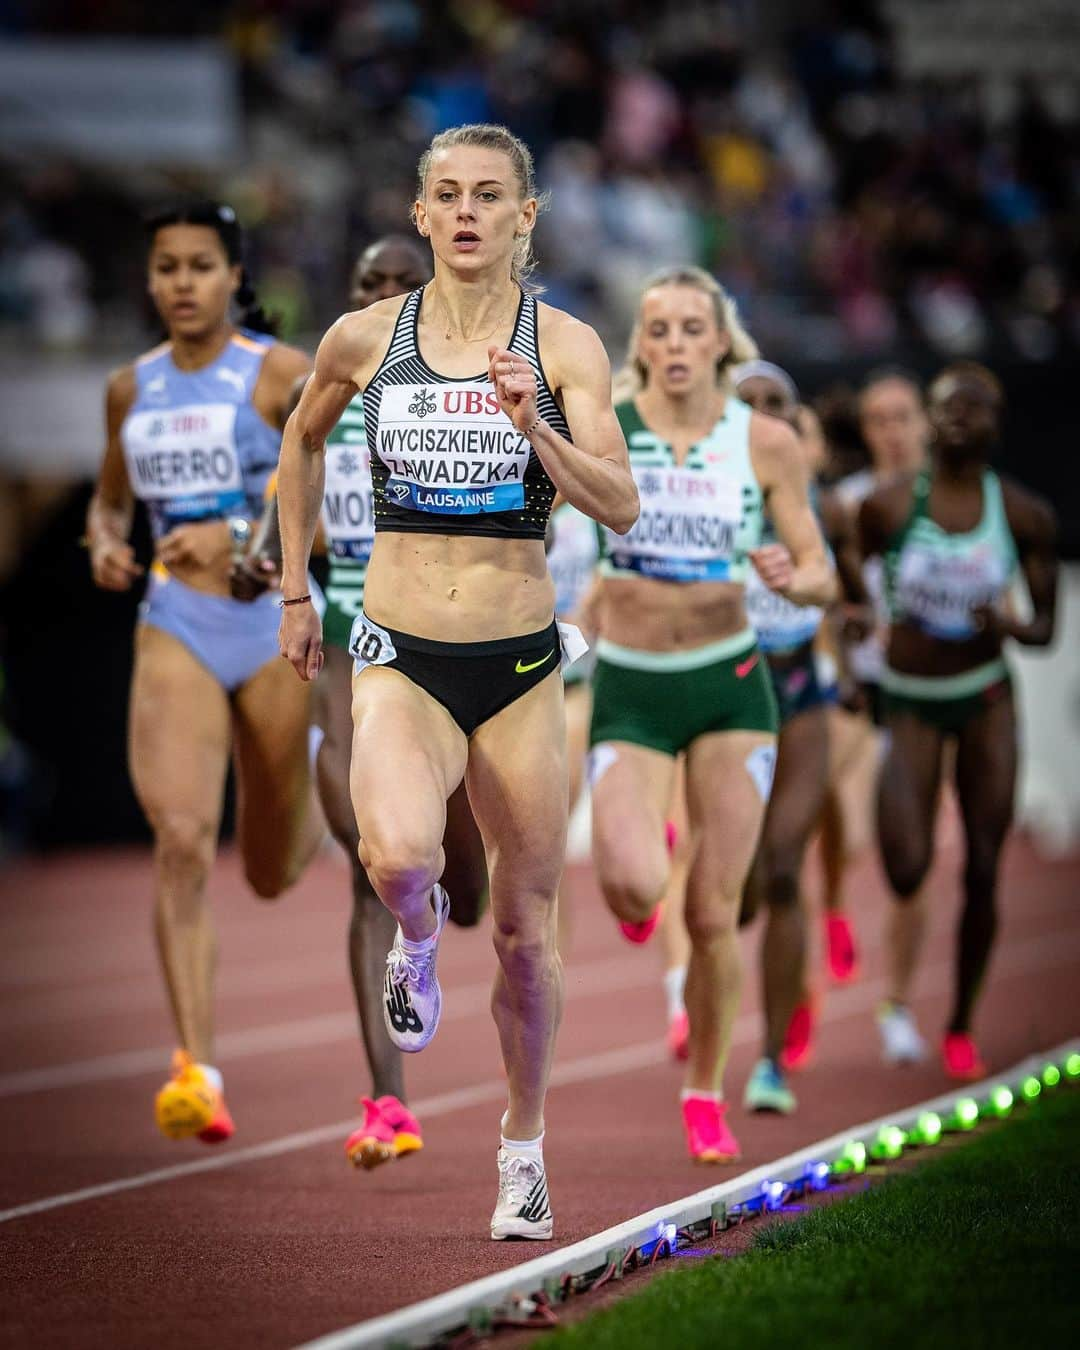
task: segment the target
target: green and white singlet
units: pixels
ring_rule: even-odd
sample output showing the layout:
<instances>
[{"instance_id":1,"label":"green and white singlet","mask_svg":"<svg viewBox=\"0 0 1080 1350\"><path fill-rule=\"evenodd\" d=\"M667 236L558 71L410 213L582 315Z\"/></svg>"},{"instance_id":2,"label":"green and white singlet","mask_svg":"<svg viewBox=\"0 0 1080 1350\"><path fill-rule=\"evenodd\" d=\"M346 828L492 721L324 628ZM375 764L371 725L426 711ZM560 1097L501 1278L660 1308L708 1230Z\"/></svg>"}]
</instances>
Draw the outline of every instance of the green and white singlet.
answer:
<instances>
[{"instance_id":1,"label":"green and white singlet","mask_svg":"<svg viewBox=\"0 0 1080 1350\"><path fill-rule=\"evenodd\" d=\"M734 397L728 397L722 417L678 466L671 446L645 425L632 399L616 406L640 500L640 518L624 537L605 530L600 573L607 578L645 577L675 585L707 580L745 584L750 565L749 554L762 540L764 502L750 456L751 408ZM590 745L624 741L675 756L703 735L739 730L777 733L777 702L751 626L699 648L669 652L643 651L602 638L598 640ZM753 752L762 759L761 794L767 796L774 754L772 746Z\"/></svg>"},{"instance_id":2,"label":"green and white singlet","mask_svg":"<svg viewBox=\"0 0 1080 1350\"><path fill-rule=\"evenodd\" d=\"M348 649L350 632L354 621L362 612L366 574L374 539L373 491L362 395L357 394L344 411L338 423L327 439L325 457L325 484L322 513L329 565L329 576L325 591L327 607L323 621L324 641Z\"/></svg>"},{"instance_id":3,"label":"green and white singlet","mask_svg":"<svg viewBox=\"0 0 1080 1350\"><path fill-rule=\"evenodd\" d=\"M915 480L911 510L905 523L887 544L884 562L885 595L891 622L905 622L942 641L967 641L977 635L974 611L999 600L1010 584L1017 565L1017 552L1006 514L1000 480L992 470L985 470L982 477L983 510L975 529L962 533L948 533L931 519L928 508L933 476L924 470Z\"/></svg>"},{"instance_id":4,"label":"green and white singlet","mask_svg":"<svg viewBox=\"0 0 1080 1350\"><path fill-rule=\"evenodd\" d=\"M638 521L624 537L605 530L601 574L607 577L638 575L669 582L716 581L746 583L750 551L760 545L763 527L763 498L753 470L750 453L750 407L732 396L726 400L724 413L704 439L692 446L682 465L676 465L673 448L645 425L632 399L619 404L615 409L628 445L631 468L638 489L641 507Z\"/></svg>"}]
</instances>

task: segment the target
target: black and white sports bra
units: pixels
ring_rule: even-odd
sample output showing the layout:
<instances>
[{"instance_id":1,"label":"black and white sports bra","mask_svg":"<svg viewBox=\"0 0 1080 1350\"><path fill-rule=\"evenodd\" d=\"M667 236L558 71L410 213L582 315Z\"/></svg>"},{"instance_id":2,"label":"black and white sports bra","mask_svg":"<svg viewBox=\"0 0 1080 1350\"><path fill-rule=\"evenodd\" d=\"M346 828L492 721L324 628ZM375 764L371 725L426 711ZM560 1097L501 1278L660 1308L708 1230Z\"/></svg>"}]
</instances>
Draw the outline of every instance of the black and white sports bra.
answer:
<instances>
[{"instance_id":1,"label":"black and white sports bra","mask_svg":"<svg viewBox=\"0 0 1080 1350\"><path fill-rule=\"evenodd\" d=\"M386 355L363 394L374 494L375 530L515 538L543 539L556 489L535 452L501 408L487 373L466 379L444 377L427 366L418 347L418 319L424 291L422 287L409 294L402 308ZM545 377L539 357L536 298L523 292L508 350L532 364L538 380L538 412L557 433L570 440L569 427Z\"/></svg>"}]
</instances>

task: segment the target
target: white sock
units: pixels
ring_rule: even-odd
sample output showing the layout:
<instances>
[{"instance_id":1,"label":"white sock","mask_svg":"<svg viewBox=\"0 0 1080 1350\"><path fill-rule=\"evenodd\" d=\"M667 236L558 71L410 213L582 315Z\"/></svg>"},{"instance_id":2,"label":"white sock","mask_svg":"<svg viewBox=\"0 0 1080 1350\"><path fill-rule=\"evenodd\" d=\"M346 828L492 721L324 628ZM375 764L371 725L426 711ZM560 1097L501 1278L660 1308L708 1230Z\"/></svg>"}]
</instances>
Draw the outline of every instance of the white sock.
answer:
<instances>
[{"instance_id":1,"label":"white sock","mask_svg":"<svg viewBox=\"0 0 1080 1350\"><path fill-rule=\"evenodd\" d=\"M501 1140L501 1147L508 1152L542 1159L543 1131L533 1140L513 1140L506 1137L505 1131L508 1113L504 1113L500 1124Z\"/></svg>"},{"instance_id":2,"label":"white sock","mask_svg":"<svg viewBox=\"0 0 1080 1350\"><path fill-rule=\"evenodd\" d=\"M197 1066L208 1080L215 1088L219 1092L223 1092L223 1077L219 1069L213 1066L200 1063Z\"/></svg>"},{"instance_id":3,"label":"white sock","mask_svg":"<svg viewBox=\"0 0 1080 1350\"><path fill-rule=\"evenodd\" d=\"M685 967L672 967L664 972L663 983L667 1005L667 1014L669 1022L686 1011L684 1000L684 991L687 971Z\"/></svg>"},{"instance_id":4,"label":"white sock","mask_svg":"<svg viewBox=\"0 0 1080 1350\"><path fill-rule=\"evenodd\" d=\"M438 925L434 932L425 939L414 941L402 936L402 943L405 950L411 954L423 954L431 950L437 941L439 936ZM429 902L433 901L433 890Z\"/></svg>"},{"instance_id":5,"label":"white sock","mask_svg":"<svg viewBox=\"0 0 1080 1350\"><path fill-rule=\"evenodd\" d=\"M711 1092L704 1090L688 1088L682 1088L680 1095L681 1102L685 1102L691 1100L707 1100L719 1104L724 1100L722 1092Z\"/></svg>"}]
</instances>

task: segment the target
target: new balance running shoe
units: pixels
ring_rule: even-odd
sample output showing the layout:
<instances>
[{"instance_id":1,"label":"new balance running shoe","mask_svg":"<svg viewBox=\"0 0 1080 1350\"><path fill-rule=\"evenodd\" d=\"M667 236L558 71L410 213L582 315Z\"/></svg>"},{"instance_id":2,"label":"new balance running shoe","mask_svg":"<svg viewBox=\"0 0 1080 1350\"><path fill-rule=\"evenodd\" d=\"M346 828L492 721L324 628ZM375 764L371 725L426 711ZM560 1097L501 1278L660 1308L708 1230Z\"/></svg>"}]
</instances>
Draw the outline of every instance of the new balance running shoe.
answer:
<instances>
[{"instance_id":1,"label":"new balance running shoe","mask_svg":"<svg viewBox=\"0 0 1080 1350\"><path fill-rule=\"evenodd\" d=\"M960 1081L972 1081L986 1077L987 1068L970 1034L963 1032L949 1032L944 1037L941 1049L943 1065L946 1073L950 1078Z\"/></svg>"},{"instance_id":2,"label":"new balance running shoe","mask_svg":"<svg viewBox=\"0 0 1080 1350\"><path fill-rule=\"evenodd\" d=\"M809 1067L814 1057L814 1037L818 1018L819 1000L815 994L809 994L796 1007L789 1022L780 1056L780 1065L785 1071L796 1072Z\"/></svg>"},{"instance_id":3,"label":"new balance running shoe","mask_svg":"<svg viewBox=\"0 0 1080 1350\"><path fill-rule=\"evenodd\" d=\"M647 919L639 922L619 921L618 928L625 938L632 943L640 945L649 941L659 924L663 908L662 901Z\"/></svg>"},{"instance_id":4,"label":"new balance running shoe","mask_svg":"<svg viewBox=\"0 0 1080 1350\"><path fill-rule=\"evenodd\" d=\"M491 1237L495 1240L514 1238L551 1240L553 1224L543 1160L539 1155L512 1153L500 1147L497 1157L499 1176L498 1200L491 1221Z\"/></svg>"},{"instance_id":5,"label":"new balance running shoe","mask_svg":"<svg viewBox=\"0 0 1080 1350\"><path fill-rule=\"evenodd\" d=\"M387 1095L375 1100L366 1097L361 1099L365 1112L364 1122L347 1139L345 1145L346 1156L354 1166L370 1170L385 1162L406 1156L423 1148L421 1129L418 1120L395 1096Z\"/></svg>"},{"instance_id":6,"label":"new balance running shoe","mask_svg":"<svg viewBox=\"0 0 1080 1350\"><path fill-rule=\"evenodd\" d=\"M682 1103L682 1113L688 1148L691 1158L699 1162L711 1164L722 1164L737 1161L742 1150L726 1122L726 1103L714 1101L710 1096L685 1098Z\"/></svg>"},{"instance_id":7,"label":"new balance running shoe","mask_svg":"<svg viewBox=\"0 0 1080 1350\"><path fill-rule=\"evenodd\" d=\"M828 911L825 916L827 964L831 980L838 985L852 982L858 976L858 956L853 929L848 916L841 911Z\"/></svg>"},{"instance_id":8,"label":"new balance running shoe","mask_svg":"<svg viewBox=\"0 0 1080 1350\"><path fill-rule=\"evenodd\" d=\"M669 1053L674 1060L681 1062L687 1061L689 1054L689 1021L687 1012L683 1010L669 1020L667 1034L667 1045Z\"/></svg>"},{"instance_id":9,"label":"new balance running shoe","mask_svg":"<svg viewBox=\"0 0 1080 1350\"><path fill-rule=\"evenodd\" d=\"M165 1136L175 1140L196 1137L207 1143L222 1142L233 1135L235 1127L225 1104L222 1091L204 1065L196 1064L186 1050L176 1050L173 1056L171 1077L155 1096L155 1116L158 1127Z\"/></svg>"},{"instance_id":10,"label":"new balance running shoe","mask_svg":"<svg viewBox=\"0 0 1080 1350\"><path fill-rule=\"evenodd\" d=\"M411 1053L423 1049L435 1034L441 1012L441 992L435 969L438 944L449 914L449 899L444 889L436 884L433 889L432 900L437 922L436 931L429 940L419 944L407 943L399 926L387 959L384 983L384 1022L390 1039L400 1050Z\"/></svg>"},{"instance_id":11,"label":"new balance running shoe","mask_svg":"<svg viewBox=\"0 0 1080 1350\"><path fill-rule=\"evenodd\" d=\"M763 1057L756 1064L747 1083L744 1096L745 1109L757 1112L768 1112L789 1115L795 1111L797 1104L796 1098L788 1086L780 1066L771 1058Z\"/></svg>"},{"instance_id":12,"label":"new balance running shoe","mask_svg":"<svg viewBox=\"0 0 1080 1350\"><path fill-rule=\"evenodd\" d=\"M881 1005L877 1014L877 1023L881 1037L883 1057L886 1063L894 1065L917 1063L925 1059L927 1051L926 1043L919 1032L911 1011L904 1005L887 1002Z\"/></svg>"}]
</instances>

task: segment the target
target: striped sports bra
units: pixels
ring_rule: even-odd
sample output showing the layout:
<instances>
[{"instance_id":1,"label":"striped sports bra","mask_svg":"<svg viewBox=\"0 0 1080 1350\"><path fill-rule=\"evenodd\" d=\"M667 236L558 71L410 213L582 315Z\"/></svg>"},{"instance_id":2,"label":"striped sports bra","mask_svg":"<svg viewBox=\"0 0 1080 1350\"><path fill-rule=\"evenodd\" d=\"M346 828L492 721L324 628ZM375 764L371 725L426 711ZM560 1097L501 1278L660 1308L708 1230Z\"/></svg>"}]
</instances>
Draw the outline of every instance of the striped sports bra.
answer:
<instances>
[{"instance_id":1,"label":"striped sports bra","mask_svg":"<svg viewBox=\"0 0 1080 1350\"><path fill-rule=\"evenodd\" d=\"M556 490L537 455L502 410L486 372L465 379L445 377L428 366L419 350L418 323L424 288L418 288L403 303L385 358L362 394L370 455L376 530L533 539L543 539ZM539 355L536 299L523 292L508 350L530 363L537 375L539 413L558 434L570 440L569 428L545 377Z\"/></svg>"}]
</instances>

